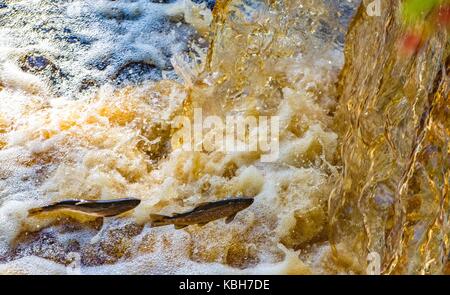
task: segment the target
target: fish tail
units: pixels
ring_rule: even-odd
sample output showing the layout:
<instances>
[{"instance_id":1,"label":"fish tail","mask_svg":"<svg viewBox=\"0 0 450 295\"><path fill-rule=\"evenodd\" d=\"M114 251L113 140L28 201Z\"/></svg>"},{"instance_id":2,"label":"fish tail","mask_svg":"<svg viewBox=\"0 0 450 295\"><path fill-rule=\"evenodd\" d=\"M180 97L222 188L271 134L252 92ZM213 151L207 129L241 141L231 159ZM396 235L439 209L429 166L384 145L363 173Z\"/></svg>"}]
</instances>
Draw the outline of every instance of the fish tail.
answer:
<instances>
[{"instance_id":1,"label":"fish tail","mask_svg":"<svg viewBox=\"0 0 450 295\"><path fill-rule=\"evenodd\" d=\"M152 227L163 226L168 224L170 223L167 223L168 216L161 215L157 214L150 214L150 223Z\"/></svg>"}]
</instances>

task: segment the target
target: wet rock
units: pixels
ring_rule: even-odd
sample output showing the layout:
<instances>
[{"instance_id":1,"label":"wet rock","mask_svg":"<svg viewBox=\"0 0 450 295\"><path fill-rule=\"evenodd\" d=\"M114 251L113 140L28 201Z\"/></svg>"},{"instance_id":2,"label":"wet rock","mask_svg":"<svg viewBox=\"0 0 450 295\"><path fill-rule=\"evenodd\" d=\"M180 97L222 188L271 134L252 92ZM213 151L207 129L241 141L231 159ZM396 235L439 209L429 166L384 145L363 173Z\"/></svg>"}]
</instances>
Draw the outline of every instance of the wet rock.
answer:
<instances>
[{"instance_id":1,"label":"wet rock","mask_svg":"<svg viewBox=\"0 0 450 295\"><path fill-rule=\"evenodd\" d=\"M77 37L72 35L67 37L66 36L66 41L69 43L76 43L80 41L81 40Z\"/></svg>"},{"instance_id":2,"label":"wet rock","mask_svg":"<svg viewBox=\"0 0 450 295\"><path fill-rule=\"evenodd\" d=\"M89 78L85 78L81 81L79 89L80 92L85 92L99 87L99 83L95 79Z\"/></svg>"},{"instance_id":3,"label":"wet rock","mask_svg":"<svg viewBox=\"0 0 450 295\"><path fill-rule=\"evenodd\" d=\"M102 16L108 19L113 19L119 22L126 20L135 20L142 16L142 11L139 9L135 9L125 10L115 7L111 7L111 8L103 10L101 13Z\"/></svg>"},{"instance_id":4,"label":"wet rock","mask_svg":"<svg viewBox=\"0 0 450 295\"><path fill-rule=\"evenodd\" d=\"M25 72L41 76L46 78L52 88L57 91L59 87L63 80L67 78L54 63L51 59L42 54L38 52L34 52L25 55L19 58L18 62L21 69Z\"/></svg>"},{"instance_id":5,"label":"wet rock","mask_svg":"<svg viewBox=\"0 0 450 295\"><path fill-rule=\"evenodd\" d=\"M49 63L49 62L45 57L41 56L31 56L27 57L27 63L33 68L37 70L43 70Z\"/></svg>"},{"instance_id":6,"label":"wet rock","mask_svg":"<svg viewBox=\"0 0 450 295\"><path fill-rule=\"evenodd\" d=\"M87 45L91 44L91 41L86 38L82 36L78 36L73 34L67 34L69 35L63 34L61 35L59 34L55 36L55 38L56 40L66 42L70 44L76 44ZM64 33L70 32L70 29L63 29Z\"/></svg>"},{"instance_id":7,"label":"wet rock","mask_svg":"<svg viewBox=\"0 0 450 295\"><path fill-rule=\"evenodd\" d=\"M148 80L155 81L162 79L162 73L160 69L153 65L147 63L141 62L132 62L125 65L118 70L117 74L113 76L113 81L114 79L117 85L138 84Z\"/></svg>"},{"instance_id":8,"label":"wet rock","mask_svg":"<svg viewBox=\"0 0 450 295\"><path fill-rule=\"evenodd\" d=\"M143 225L131 224L125 224L118 227L109 229L105 231L105 236L97 243L86 245L81 249L81 256L82 264L88 266L93 266L105 264L111 264L116 263L119 259L129 257L133 248L132 239L143 231Z\"/></svg>"},{"instance_id":9,"label":"wet rock","mask_svg":"<svg viewBox=\"0 0 450 295\"><path fill-rule=\"evenodd\" d=\"M27 72L34 72L32 73L40 72L47 68L54 68L54 66L50 61L49 59L42 55L38 53L31 53L20 58L19 61L20 65L22 69L23 70Z\"/></svg>"},{"instance_id":10,"label":"wet rock","mask_svg":"<svg viewBox=\"0 0 450 295\"><path fill-rule=\"evenodd\" d=\"M77 253L82 251L86 241L79 240L81 234L88 240L94 236L101 228L103 222L101 218L82 224L70 218L61 218L49 227L37 232L25 232L21 233L14 242L11 252L8 256L12 259L16 259L28 256L36 256L51 260L66 265L72 262L70 253Z\"/></svg>"},{"instance_id":11,"label":"wet rock","mask_svg":"<svg viewBox=\"0 0 450 295\"><path fill-rule=\"evenodd\" d=\"M71 44L78 43L82 45L90 45L91 43L91 41L85 37L72 35L70 35L65 38L66 42L71 43Z\"/></svg>"},{"instance_id":12,"label":"wet rock","mask_svg":"<svg viewBox=\"0 0 450 295\"><path fill-rule=\"evenodd\" d=\"M216 0L193 0L194 3L198 3L198 4L202 3L206 3L206 6L210 9L212 10L214 8Z\"/></svg>"},{"instance_id":13,"label":"wet rock","mask_svg":"<svg viewBox=\"0 0 450 295\"><path fill-rule=\"evenodd\" d=\"M71 253L75 252L79 252L81 251L81 247L80 243L76 240L74 239L72 239L68 241L66 248L66 252Z\"/></svg>"},{"instance_id":14,"label":"wet rock","mask_svg":"<svg viewBox=\"0 0 450 295\"><path fill-rule=\"evenodd\" d=\"M55 67L48 65L44 68L39 66L35 69L24 60L20 65L26 71L38 76L48 83L48 89L52 95L74 98L80 98L80 81L86 77L93 77L101 85L111 83L116 86L131 85L149 80L168 79L179 79L175 72L170 66L170 60L173 55L187 51L189 39L197 36L194 29L184 22L174 23L168 20L172 12L161 9L163 5L174 4L177 0L158 0L142 1L138 4L134 1L128 5L123 5L122 1L106 1L101 5L94 4L95 1L63 1L45 0L39 1L39 5L33 5L30 1L21 2L0 0L0 4L7 3L8 9L0 9L0 26L8 38L0 37L10 51L33 49L33 53L37 53L48 59ZM150 65L126 66L128 62L154 63L147 60L151 56L156 59L159 69ZM153 57L149 52L159 52L158 56ZM136 67L138 74L134 74ZM87 88L91 88L90 82Z\"/></svg>"},{"instance_id":15,"label":"wet rock","mask_svg":"<svg viewBox=\"0 0 450 295\"><path fill-rule=\"evenodd\" d=\"M37 256L57 262L65 264L66 262L66 251L63 245L57 240L56 233L44 230L43 232L39 233L31 233L25 236L27 243L20 244L15 249L14 253L16 257Z\"/></svg>"},{"instance_id":16,"label":"wet rock","mask_svg":"<svg viewBox=\"0 0 450 295\"><path fill-rule=\"evenodd\" d=\"M107 61L101 60L96 62L95 62L93 66L97 69L101 71L105 70L108 66L109 65Z\"/></svg>"},{"instance_id":17,"label":"wet rock","mask_svg":"<svg viewBox=\"0 0 450 295\"><path fill-rule=\"evenodd\" d=\"M113 59L114 61L114 55L112 54L107 54L103 56L99 56L99 57L89 61L88 64L89 68L92 70L104 71L107 68L111 65L114 67L115 65Z\"/></svg>"},{"instance_id":18,"label":"wet rock","mask_svg":"<svg viewBox=\"0 0 450 295\"><path fill-rule=\"evenodd\" d=\"M87 245L86 247L82 249L81 254L81 261L82 265L89 266L97 266L105 264L111 264L117 261L118 260L111 257L100 248L100 247L92 245Z\"/></svg>"},{"instance_id":19,"label":"wet rock","mask_svg":"<svg viewBox=\"0 0 450 295\"><path fill-rule=\"evenodd\" d=\"M47 21L40 22L33 26L33 29L38 32L45 34L56 31L54 21L50 20L45 20Z\"/></svg>"}]
</instances>

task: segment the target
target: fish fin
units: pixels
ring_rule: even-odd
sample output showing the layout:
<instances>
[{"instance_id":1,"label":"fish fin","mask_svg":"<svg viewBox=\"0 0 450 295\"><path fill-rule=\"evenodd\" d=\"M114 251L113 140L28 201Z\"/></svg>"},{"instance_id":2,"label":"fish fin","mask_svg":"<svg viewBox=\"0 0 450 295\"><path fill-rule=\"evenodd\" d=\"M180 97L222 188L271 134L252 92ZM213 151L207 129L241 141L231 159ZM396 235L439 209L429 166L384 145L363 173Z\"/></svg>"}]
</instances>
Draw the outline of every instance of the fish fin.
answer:
<instances>
[{"instance_id":1,"label":"fish fin","mask_svg":"<svg viewBox=\"0 0 450 295\"><path fill-rule=\"evenodd\" d=\"M188 226L186 225L180 225L174 224L175 229L178 229L176 230L181 229L182 229Z\"/></svg>"},{"instance_id":2,"label":"fish fin","mask_svg":"<svg viewBox=\"0 0 450 295\"><path fill-rule=\"evenodd\" d=\"M195 207L194 211L205 209L208 209L210 207L211 203L212 202L204 202L199 204Z\"/></svg>"},{"instance_id":3,"label":"fish fin","mask_svg":"<svg viewBox=\"0 0 450 295\"><path fill-rule=\"evenodd\" d=\"M225 223L228 224L233 221L236 216L236 214L234 214L229 216L225 219Z\"/></svg>"},{"instance_id":4,"label":"fish fin","mask_svg":"<svg viewBox=\"0 0 450 295\"><path fill-rule=\"evenodd\" d=\"M210 222L206 222L202 223L198 223L198 226L202 227L209 223Z\"/></svg>"},{"instance_id":5,"label":"fish fin","mask_svg":"<svg viewBox=\"0 0 450 295\"><path fill-rule=\"evenodd\" d=\"M164 222L168 218L170 217L162 215L156 214L150 214L150 223L152 227L154 227L166 225Z\"/></svg>"},{"instance_id":6,"label":"fish fin","mask_svg":"<svg viewBox=\"0 0 450 295\"><path fill-rule=\"evenodd\" d=\"M189 213L195 212L201 210L205 210L210 208L211 202L205 202L198 204L195 208L190 211L181 213L175 213L171 216L173 217L176 217L188 214Z\"/></svg>"}]
</instances>

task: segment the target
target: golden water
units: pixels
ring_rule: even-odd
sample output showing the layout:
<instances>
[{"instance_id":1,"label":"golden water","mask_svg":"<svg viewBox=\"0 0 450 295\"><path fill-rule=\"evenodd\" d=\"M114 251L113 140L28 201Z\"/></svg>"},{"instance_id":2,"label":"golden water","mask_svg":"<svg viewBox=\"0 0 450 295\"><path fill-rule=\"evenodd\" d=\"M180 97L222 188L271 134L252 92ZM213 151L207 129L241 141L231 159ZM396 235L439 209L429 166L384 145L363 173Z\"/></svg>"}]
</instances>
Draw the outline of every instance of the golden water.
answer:
<instances>
[{"instance_id":1,"label":"golden water","mask_svg":"<svg viewBox=\"0 0 450 295\"><path fill-rule=\"evenodd\" d=\"M398 16L399 1L388 1L381 17L369 17L360 9L349 31L345 53L347 61L339 82L339 105L334 122L340 135L340 152L343 168L339 181L330 199L329 205L331 238L334 243L344 242L346 249L357 255L361 264L370 252L378 252L382 258L382 269L384 273L415 273L419 274L440 273L444 270L448 254L449 214L450 144L449 58L450 46L447 32L443 30L434 33L416 56L407 59L398 54L398 42L405 33Z\"/></svg>"}]
</instances>

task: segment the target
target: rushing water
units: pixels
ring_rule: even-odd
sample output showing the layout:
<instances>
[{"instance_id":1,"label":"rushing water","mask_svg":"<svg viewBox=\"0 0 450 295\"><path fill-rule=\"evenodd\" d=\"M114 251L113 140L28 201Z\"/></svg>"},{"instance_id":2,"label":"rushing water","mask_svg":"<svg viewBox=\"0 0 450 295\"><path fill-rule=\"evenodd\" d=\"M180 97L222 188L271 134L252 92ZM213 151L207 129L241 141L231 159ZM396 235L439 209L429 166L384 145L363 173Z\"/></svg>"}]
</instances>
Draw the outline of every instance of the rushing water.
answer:
<instances>
[{"instance_id":1,"label":"rushing water","mask_svg":"<svg viewBox=\"0 0 450 295\"><path fill-rule=\"evenodd\" d=\"M398 55L398 40L405 33L399 19L399 2L392 0L382 9L382 15L369 17L363 3L349 27L349 23L360 1L285 0L281 1L218 0L212 14L206 6L185 2L99 1L95 6L85 1L42 2L40 14L22 24L34 7L31 0L8 3L1 13L3 54L0 69L0 181L0 273L71 273L74 263L82 273L368 273L368 262L378 261L384 273L442 273L447 263L449 155L448 38L446 30L436 32L416 56L407 59ZM205 115L231 115L278 116L280 120L280 156L270 164L259 161L263 151L225 153L221 150L188 152L170 145L172 119L179 114L190 116L199 106ZM219 200L229 196L255 197L255 203L228 225L220 221L176 231L173 227L150 228L148 224L150 213L168 214L186 211L201 202ZM36 217L27 216L27 209L69 198L104 199L135 197L143 201L135 211L120 217L102 220L77 214L57 213Z\"/></svg>"},{"instance_id":2,"label":"rushing water","mask_svg":"<svg viewBox=\"0 0 450 295\"><path fill-rule=\"evenodd\" d=\"M339 105L336 117L336 125L341 131L341 153L343 169L339 182L330 201L330 222L332 238L336 243L344 242L346 250L353 254L358 253L355 263L364 263L369 252L378 253L382 258L382 270L386 273L415 273L419 274L442 273L447 262L448 248L448 206L450 173L449 142L450 137L449 102L449 55L450 45L446 29L438 30L432 34L416 56L410 57L400 56L398 47L401 39L406 33L399 16L399 1L386 1L387 8L380 17L369 17L361 9L356 17L349 32L346 49L347 63L341 75Z\"/></svg>"}]
</instances>

